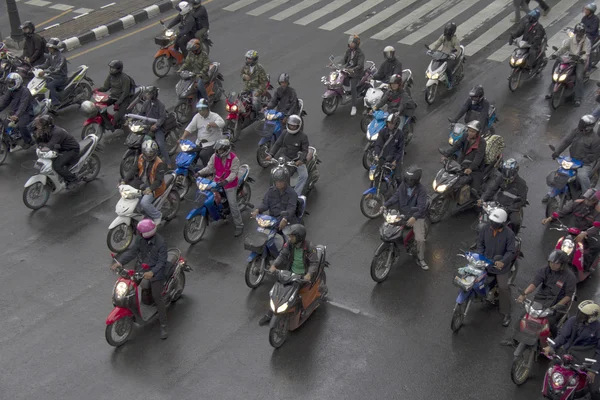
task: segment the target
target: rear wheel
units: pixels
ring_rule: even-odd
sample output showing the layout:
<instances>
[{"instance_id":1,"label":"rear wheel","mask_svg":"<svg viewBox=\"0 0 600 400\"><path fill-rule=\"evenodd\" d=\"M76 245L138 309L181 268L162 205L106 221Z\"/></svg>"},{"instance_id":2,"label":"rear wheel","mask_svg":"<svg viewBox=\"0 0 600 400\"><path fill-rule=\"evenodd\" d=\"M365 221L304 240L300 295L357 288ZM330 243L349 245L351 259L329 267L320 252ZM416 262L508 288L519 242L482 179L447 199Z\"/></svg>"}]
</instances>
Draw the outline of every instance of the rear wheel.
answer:
<instances>
[{"instance_id":1,"label":"rear wheel","mask_svg":"<svg viewBox=\"0 0 600 400\"><path fill-rule=\"evenodd\" d=\"M546 205L546 217L550 217L555 212L559 212L562 207L562 203L561 198L560 200L558 196L554 197L550 197Z\"/></svg>"},{"instance_id":2,"label":"rear wheel","mask_svg":"<svg viewBox=\"0 0 600 400\"><path fill-rule=\"evenodd\" d=\"M371 115L367 114L363 116L360 122L360 126L363 133L367 133L368 127L371 122L373 119L373 117Z\"/></svg>"},{"instance_id":3,"label":"rear wheel","mask_svg":"<svg viewBox=\"0 0 600 400\"><path fill-rule=\"evenodd\" d=\"M371 146L364 151L362 159L362 163L363 167L367 170L369 170L371 166L375 163L375 157L374 146Z\"/></svg>"},{"instance_id":4,"label":"rear wheel","mask_svg":"<svg viewBox=\"0 0 600 400\"><path fill-rule=\"evenodd\" d=\"M443 219L447 212L449 205L449 199L444 197L445 196L437 195L432 199L429 211L429 215L431 223L435 223L439 222Z\"/></svg>"},{"instance_id":5,"label":"rear wheel","mask_svg":"<svg viewBox=\"0 0 600 400\"><path fill-rule=\"evenodd\" d=\"M165 138L168 150L169 155L172 156L176 154L179 147L179 137L176 131L172 130L166 133L166 138Z\"/></svg>"},{"instance_id":6,"label":"rear wheel","mask_svg":"<svg viewBox=\"0 0 600 400\"><path fill-rule=\"evenodd\" d=\"M517 89L519 87L522 73L522 69L513 69L511 75L510 75L508 84L509 88L514 93Z\"/></svg>"},{"instance_id":7,"label":"rear wheel","mask_svg":"<svg viewBox=\"0 0 600 400\"><path fill-rule=\"evenodd\" d=\"M437 84L434 84L426 88L425 93L425 98L426 102L430 105L435 101L437 90Z\"/></svg>"},{"instance_id":8,"label":"rear wheel","mask_svg":"<svg viewBox=\"0 0 600 400\"><path fill-rule=\"evenodd\" d=\"M270 162L266 160L267 154L269 148L268 144L262 144L257 150L257 163L263 168L267 168L270 164Z\"/></svg>"},{"instance_id":9,"label":"rear wheel","mask_svg":"<svg viewBox=\"0 0 600 400\"><path fill-rule=\"evenodd\" d=\"M562 104L565 88L563 84L558 91L552 93L551 104L552 108L556 110Z\"/></svg>"},{"instance_id":10,"label":"rear wheel","mask_svg":"<svg viewBox=\"0 0 600 400\"><path fill-rule=\"evenodd\" d=\"M81 133L81 140L85 139L88 135L93 134L97 136L99 140L102 138L104 132L104 128L99 124L95 123L91 123L91 124L84 126Z\"/></svg>"},{"instance_id":11,"label":"rear wheel","mask_svg":"<svg viewBox=\"0 0 600 400\"><path fill-rule=\"evenodd\" d=\"M462 304L456 304L452 317L451 324L451 330L454 332L458 332L462 326L464 321L464 315L465 305L464 303Z\"/></svg>"},{"instance_id":12,"label":"rear wheel","mask_svg":"<svg viewBox=\"0 0 600 400\"><path fill-rule=\"evenodd\" d=\"M100 159L97 154L92 154L87 161L84 167L86 173L80 177L86 182L90 182L97 178L100 171L101 165Z\"/></svg>"},{"instance_id":13,"label":"rear wheel","mask_svg":"<svg viewBox=\"0 0 600 400\"><path fill-rule=\"evenodd\" d=\"M525 383L530 375L534 360L535 354L536 353L534 347L530 346L526 346L519 356L515 357L512 364L511 371L511 378L513 382L517 385L521 385Z\"/></svg>"},{"instance_id":14,"label":"rear wheel","mask_svg":"<svg viewBox=\"0 0 600 400\"><path fill-rule=\"evenodd\" d=\"M123 223L109 230L107 237L107 246L111 251L116 253L120 253L126 250L129 246L133 240L133 227L129 225Z\"/></svg>"},{"instance_id":15,"label":"rear wheel","mask_svg":"<svg viewBox=\"0 0 600 400\"><path fill-rule=\"evenodd\" d=\"M262 257L258 256L248 263L246 268L245 275L245 282L249 288L254 289L260 286L265 274L265 272L261 265L262 263Z\"/></svg>"},{"instance_id":16,"label":"rear wheel","mask_svg":"<svg viewBox=\"0 0 600 400\"><path fill-rule=\"evenodd\" d=\"M205 216L197 215L192 218L186 221L184 228L184 238L188 243L192 244L196 244L201 240L205 233L207 226L207 220Z\"/></svg>"},{"instance_id":17,"label":"rear wheel","mask_svg":"<svg viewBox=\"0 0 600 400\"><path fill-rule=\"evenodd\" d=\"M124 344L129 340L131 335L133 331L133 322L132 317L128 316L118 320L111 324L106 326L105 333L105 337L109 345L116 347L118 347Z\"/></svg>"},{"instance_id":18,"label":"rear wheel","mask_svg":"<svg viewBox=\"0 0 600 400\"><path fill-rule=\"evenodd\" d=\"M171 68L171 63L168 56L162 55L154 59L152 66L153 73L159 78L165 77L169 72Z\"/></svg>"},{"instance_id":19,"label":"rear wheel","mask_svg":"<svg viewBox=\"0 0 600 400\"><path fill-rule=\"evenodd\" d=\"M23 199L25 206L33 210L36 210L42 207L46 204L49 199L51 191L49 186L45 185L40 182L37 182L32 185L25 188L23 194Z\"/></svg>"},{"instance_id":20,"label":"rear wheel","mask_svg":"<svg viewBox=\"0 0 600 400\"><path fill-rule=\"evenodd\" d=\"M74 94L73 95L73 103L80 105L85 101L89 100L92 96L93 92L93 89L90 84L86 81L82 80L80 84L78 85Z\"/></svg>"},{"instance_id":21,"label":"rear wheel","mask_svg":"<svg viewBox=\"0 0 600 400\"><path fill-rule=\"evenodd\" d=\"M186 281L185 274L183 271L181 271L177 280L177 290L171 301L174 302L178 301L181 297L184 289Z\"/></svg>"},{"instance_id":22,"label":"rear wheel","mask_svg":"<svg viewBox=\"0 0 600 400\"><path fill-rule=\"evenodd\" d=\"M386 279L389 274L391 267L393 263L392 245L390 243L377 254L373 258L370 271L371 277L374 281L378 283L382 282Z\"/></svg>"},{"instance_id":23,"label":"rear wheel","mask_svg":"<svg viewBox=\"0 0 600 400\"><path fill-rule=\"evenodd\" d=\"M327 116L334 114L338 107L339 103L339 99L336 95L332 97L326 98L322 100L322 110Z\"/></svg>"},{"instance_id":24,"label":"rear wheel","mask_svg":"<svg viewBox=\"0 0 600 400\"><path fill-rule=\"evenodd\" d=\"M9 147L5 141L4 140L0 140L0 165L4 163L8 155L9 151Z\"/></svg>"},{"instance_id":25,"label":"rear wheel","mask_svg":"<svg viewBox=\"0 0 600 400\"><path fill-rule=\"evenodd\" d=\"M190 121L192 117L192 109L189 103L189 101L184 101L184 102L177 105L174 110L176 117L177 122L181 124L184 124Z\"/></svg>"},{"instance_id":26,"label":"rear wheel","mask_svg":"<svg viewBox=\"0 0 600 400\"><path fill-rule=\"evenodd\" d=\"M249 203L250 203L251 197L251 188L248 182L244 182L244 183L241 189L237 191L236 195L239 211L242 212L247 208Z\"/></svg>"},{"instance_id":27,"label":"rear wheel","mask_svg":"<svg viewBox=\"0 0 600 400\"><path fill-rule=\"evenodd\" d=\"M371 193L362 196L360 206L361 211L365 217L372 219L377 218L381 213L381 208L383 205L385 200L383 195L380 193Z\"/></svg>"},{"instance_id":28,"label":"rear wheel","mask_svg":"<svg viewBox=\"0 0 600 400\"><path fill-rule=\"evenodd\" d=\"M288 334L288 326L289 318L287 314L281 316L275 316L273 317L275 320L273 324L273 328L270 329L269 334L269 342L274 348L278 348L282 346L287 338Z\"/></svg>"}]
</instances>

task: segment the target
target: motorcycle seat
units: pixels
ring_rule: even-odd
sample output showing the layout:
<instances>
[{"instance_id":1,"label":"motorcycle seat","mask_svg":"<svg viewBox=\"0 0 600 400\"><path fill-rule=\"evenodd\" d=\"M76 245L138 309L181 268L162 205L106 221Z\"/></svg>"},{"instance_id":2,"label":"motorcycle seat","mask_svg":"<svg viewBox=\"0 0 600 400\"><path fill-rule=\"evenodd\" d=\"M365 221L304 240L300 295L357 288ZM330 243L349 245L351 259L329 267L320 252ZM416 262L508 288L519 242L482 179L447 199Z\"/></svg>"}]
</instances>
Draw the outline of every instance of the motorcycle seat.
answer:
<instances>
[{"instance_id":1,"label":"motorcycle seat","mask_svg":"<svg viewBox=\"0 0 600 400\"><path fill-rule=\"evenodd\" d=\"M83 68L84 67L80 66L71 74L63 87L56 90L59 92L63 91L63 90L71 84L75 78L83 69Z\"/></svg>"},{"instance_id":2,"label":"motorcycle seat","mask_svg":"<svg viewBox=\"0 0 600 400\"><path fill-rule=\"evenodd\" d=\"M164 180L167 187L170 186L170 185L174 179L174 178L173 174L167 174L166 176L165 174Z\"/></svg>"},{"instance_id":3,"label":"motorcycle seat","mask_svg":"<svg viewBox=\"0 0 600 400\"><path fill-rule=\"evenodd\" d=\"M92 145L93 144L93 140L89 138L85 138L85 139L79 142L80 151L79 155L80 159L88 150Z\"/></svg>"}]
</instances>

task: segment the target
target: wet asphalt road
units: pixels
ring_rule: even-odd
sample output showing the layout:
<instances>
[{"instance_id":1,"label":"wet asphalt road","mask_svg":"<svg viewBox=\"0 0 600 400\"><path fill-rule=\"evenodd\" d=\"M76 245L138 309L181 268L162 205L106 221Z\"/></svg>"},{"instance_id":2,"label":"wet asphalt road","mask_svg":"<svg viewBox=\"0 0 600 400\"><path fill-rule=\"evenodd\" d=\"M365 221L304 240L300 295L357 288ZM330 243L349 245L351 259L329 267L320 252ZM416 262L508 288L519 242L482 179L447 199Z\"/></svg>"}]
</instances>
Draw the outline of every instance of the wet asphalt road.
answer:
<instances>
[{"instance_id":1,"label":"wet asphalt road","mask_svg":"<svg viewBox=\"0 0 600 400\"><path fill-rule=\"evenodd\" d=\"M244 36L237 28L250 22L244 14L230 14L208 4L214 45L210 57L221 62L226 90L240 90L239 72L245 51L252 46L260 52L260 60L274 79L280 71L287 71L308 112L306 130L321 159L321 178L308 200L307 226L310 240L327 245L331 269L327 272L332 303L322 307L276 352L268 345L268 330L256 324L266 308L270 282L252 292L244 283L245 257L242 238L234 239L232 224L219 222L210 226L203 241L191 247L183 239L182 229L190 204L183 203L177 218L161 230L170 245L179 247L195 270L188 275L184 298L169 310L170 338L165 342L159 340L157 323L140 330L130 343L115 351L104 339L105 318L112 308L110 297L115 277L108 269L110 257L105 241L118 197L115 187L124 137L106 137L99 178L75 193L54 196L45 208L32 213L22 204L22 185L33 172L34 153L16 153L0 168L3 278L0 285L0 347L2 399L112 399L122 397L152 399L249 399L277 398L352 399L378 398L427 399L540 399L542 370L521 388L514 387L509 376L512 351L497 344L506 330L500 326L501 315L480 305L472 307L465 327L455 336L450 330L450 317L457 292L451 281L459 261L455 254L473 241L475 212L466 212L433 226L426 255L431 269L425 273L405 255L393 269L387 281L377 286L368 275L371 257L380 240L377 231L381 220L367 221L359 211L359 200L369 181L360 161L365 140L359 126L359 116L349 117L349 106L326 118L320 110L321 78L329 55L343 52L347 36L288 24L259 25L253 18L253 29ZM427 188L440 167L437 148L447 143L447 119L474 83L481 83L500 111L497 131L508 141L504 157L513 156L522 162L521 173L530 185L530 206L525 210L524 255L516 285L523 288L539 266L559 235L545 231L539 223L544 213L539 201L545 192L545 176L553 166L546 143L557 141L593 104L593 87L589 84L580 110L567 105L552 113L543 96L550 72L511 95L506 84L508 65L469 59L465 79L456 92L428 108L423 99L424 71L429 60L420 47L397 46L404 65L413 70L419 121L405 161L421 165ZM138 84L158 84L162 100L172 107L176 75L157 81L151 71L156 26L71 59L71 69L82 63L89 65L92 78L98 83L104 80L107 62L118 54ZM255 164L256 135L248 128L235 147L241 161L251 166L253 202L258 203L267 186L268 174ZM83 119L76 109L64 110L56 122L78 136ZM380 62L381 43L365 40L363 47L368 59ZM580 299L595 297L596 276L580 287ZM245 212L246 234L256 227ZM72 57L95 46L90 46L68 56Z\"/></svg>"}]
</instances>

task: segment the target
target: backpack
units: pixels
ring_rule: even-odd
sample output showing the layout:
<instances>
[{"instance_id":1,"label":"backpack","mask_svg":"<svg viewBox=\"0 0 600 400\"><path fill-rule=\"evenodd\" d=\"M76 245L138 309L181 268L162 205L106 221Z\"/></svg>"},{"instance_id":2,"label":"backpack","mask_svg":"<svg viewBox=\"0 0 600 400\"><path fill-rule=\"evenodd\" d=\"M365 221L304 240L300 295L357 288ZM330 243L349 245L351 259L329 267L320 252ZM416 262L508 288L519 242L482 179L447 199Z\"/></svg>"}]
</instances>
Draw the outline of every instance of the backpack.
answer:
<instances>
[{"instance_id":1,"label":"backpack","mask_svg":"<svg viewBox=\"0 0 600 400\"><path fill-rule=\"evenodd\" d=\"M486 165L495 164L499 157L502 153L505 147L505 142L502 136L495 134L486 139L486 146L485 163Z\"/></svg>"},{"instance_id":2,"label":"backpack","mask_svg":"<svg viewBox=\"0 0 600 400\"><path fill-rule=\"evenodd\" d=\"M137 86L133 78L127 74L123 73L123 74L129 78L130 82L130 93L132 96L135 92L135 88L136 90Z\"/></svg>"}]
</instances>

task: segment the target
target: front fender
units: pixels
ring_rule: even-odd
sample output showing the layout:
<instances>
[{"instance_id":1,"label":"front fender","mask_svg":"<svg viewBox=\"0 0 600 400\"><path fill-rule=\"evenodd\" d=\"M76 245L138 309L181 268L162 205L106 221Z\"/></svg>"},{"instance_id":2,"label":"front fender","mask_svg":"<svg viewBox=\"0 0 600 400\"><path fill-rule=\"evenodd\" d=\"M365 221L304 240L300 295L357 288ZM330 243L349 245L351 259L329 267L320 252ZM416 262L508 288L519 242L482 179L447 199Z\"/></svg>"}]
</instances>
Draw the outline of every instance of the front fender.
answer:
<instances>
[{"instance_id":1,"label":"front fender","mask_svg":"<svg viewBox=\"0 0 600 400\"><path fill-rule=\"evenodd\" d=\"M207 210L205 206L201 206L203 207L196 208L191 210L186 217L186 220L189 220L198 215L207 216Z\"/></svg>"},{"instance_id":2,"label":"front fender","mask_svg":"<svg viewBox=\"0 0 600 400\"><path fill-rule=\"evenodd\" d=\"M38 182L42 183L42 185L46 185L47 181L47 176L43 174L38 174L29 178L27 182L25 183L24 187L28 187Z\"/></svg>"},{"instance_id":3,"label":"front fender","mask_svg":"<svg viewBox=\"0 0 600 400\"><path fill-rule=\"evenodd\" d=\"M110 325L119 320L125 317L129 317L133 316L133 314L129 309L120 307L115 307L111 312L107 318L106 321L106 325Z\"/></svg>"},{"instance_id":4,"label":"front fender","mask_svg":"<svg viewBox=\"0 0 600 400\"><path fill-rule=\"evenodd\" d=\"M257 258L257 257L261 255L255 252L251 252L247 259L247 262L251 262Z\"/></svg>"},{"instance_id":5,"label":"front fender","mask_svg":"<svg viewBox=\"0 0 600 400\"><path fill-rule=\"evenodd\" d=\"M373 186L371 187L364 192L363 191L363 196L369 194L373 194L377 192L377 191L376 187Z\"/></svg>"},{"instance_id":6,"label":"front fender","mask_svg":"<svg viewBox=\"0 0 600 400\"><path fill-rule=\"evenodd\" d=\"M322 96L322 98L327 99L333 97L339 96L338 92L334 90L328 89Z\"/></svg>"},{"instance_id":7,"label":"front fender","mask_svg":"<svg viewBox=\"0 0 600 400\"><path fill-rule=\"evenodd\" d=\"M471 297L471 293L473 293L473 291L465 292L461 290L458 295L456 299L456 303L458 304L462 304L464 303Z\"/></svg>"},{"instance_id":8,"label":"front fender","mask_svg":"<svg viewBox=\"0 0 600 400\"><path fill-rule=\"evenodd\" d=\"M177 52L175 52L174 48L171 46L167 48L162 48L158 50L154 56L155 59L161 56L166 56L169 58L177 58L176 55Z\"/></svg>"},{"instance_id":9,"label":"front fender","mask_svg":"<svg viewBox=\"0 0 600 400\"><path fill-rule=\"evenodd\" d=\"M426 87L429 87L433 85L437 85L439 82L439 80L437 80L429 79L426 84Z\"/></svg>"},{"instance_id":10,"label":"front fender","mask_svg":"<svg viewBox=\"0 0 600 400\"><path fill-rule=\"evenodd\" d=\"M391 246L391 243L382 242L375 251L374 256L374 257L379 255L386 247Z\"/></svg>"},{"instance_id":11,"label":"front fender","mask_svg":"<svg viewBox=\"0 0 600 400\"><path fill-rule=\"evenodd\" d=\"M119 216L117 216L112 222L109 226L109 230L113 229L121 224L124 224L128 226L131 224L131 217Z\"/></svg>"},{"instance_id":12,"label":"front fender","mask_svg":"<svg viewBox=\"0 0 600 400\"><path fill-rule=\"evenodd\" d=\"M95 117L87 119L83 124L84 127L94 123L101 125L102 125L102 119L101 115L100 115L95 116Z\"/></svg>"}]
</instances>

